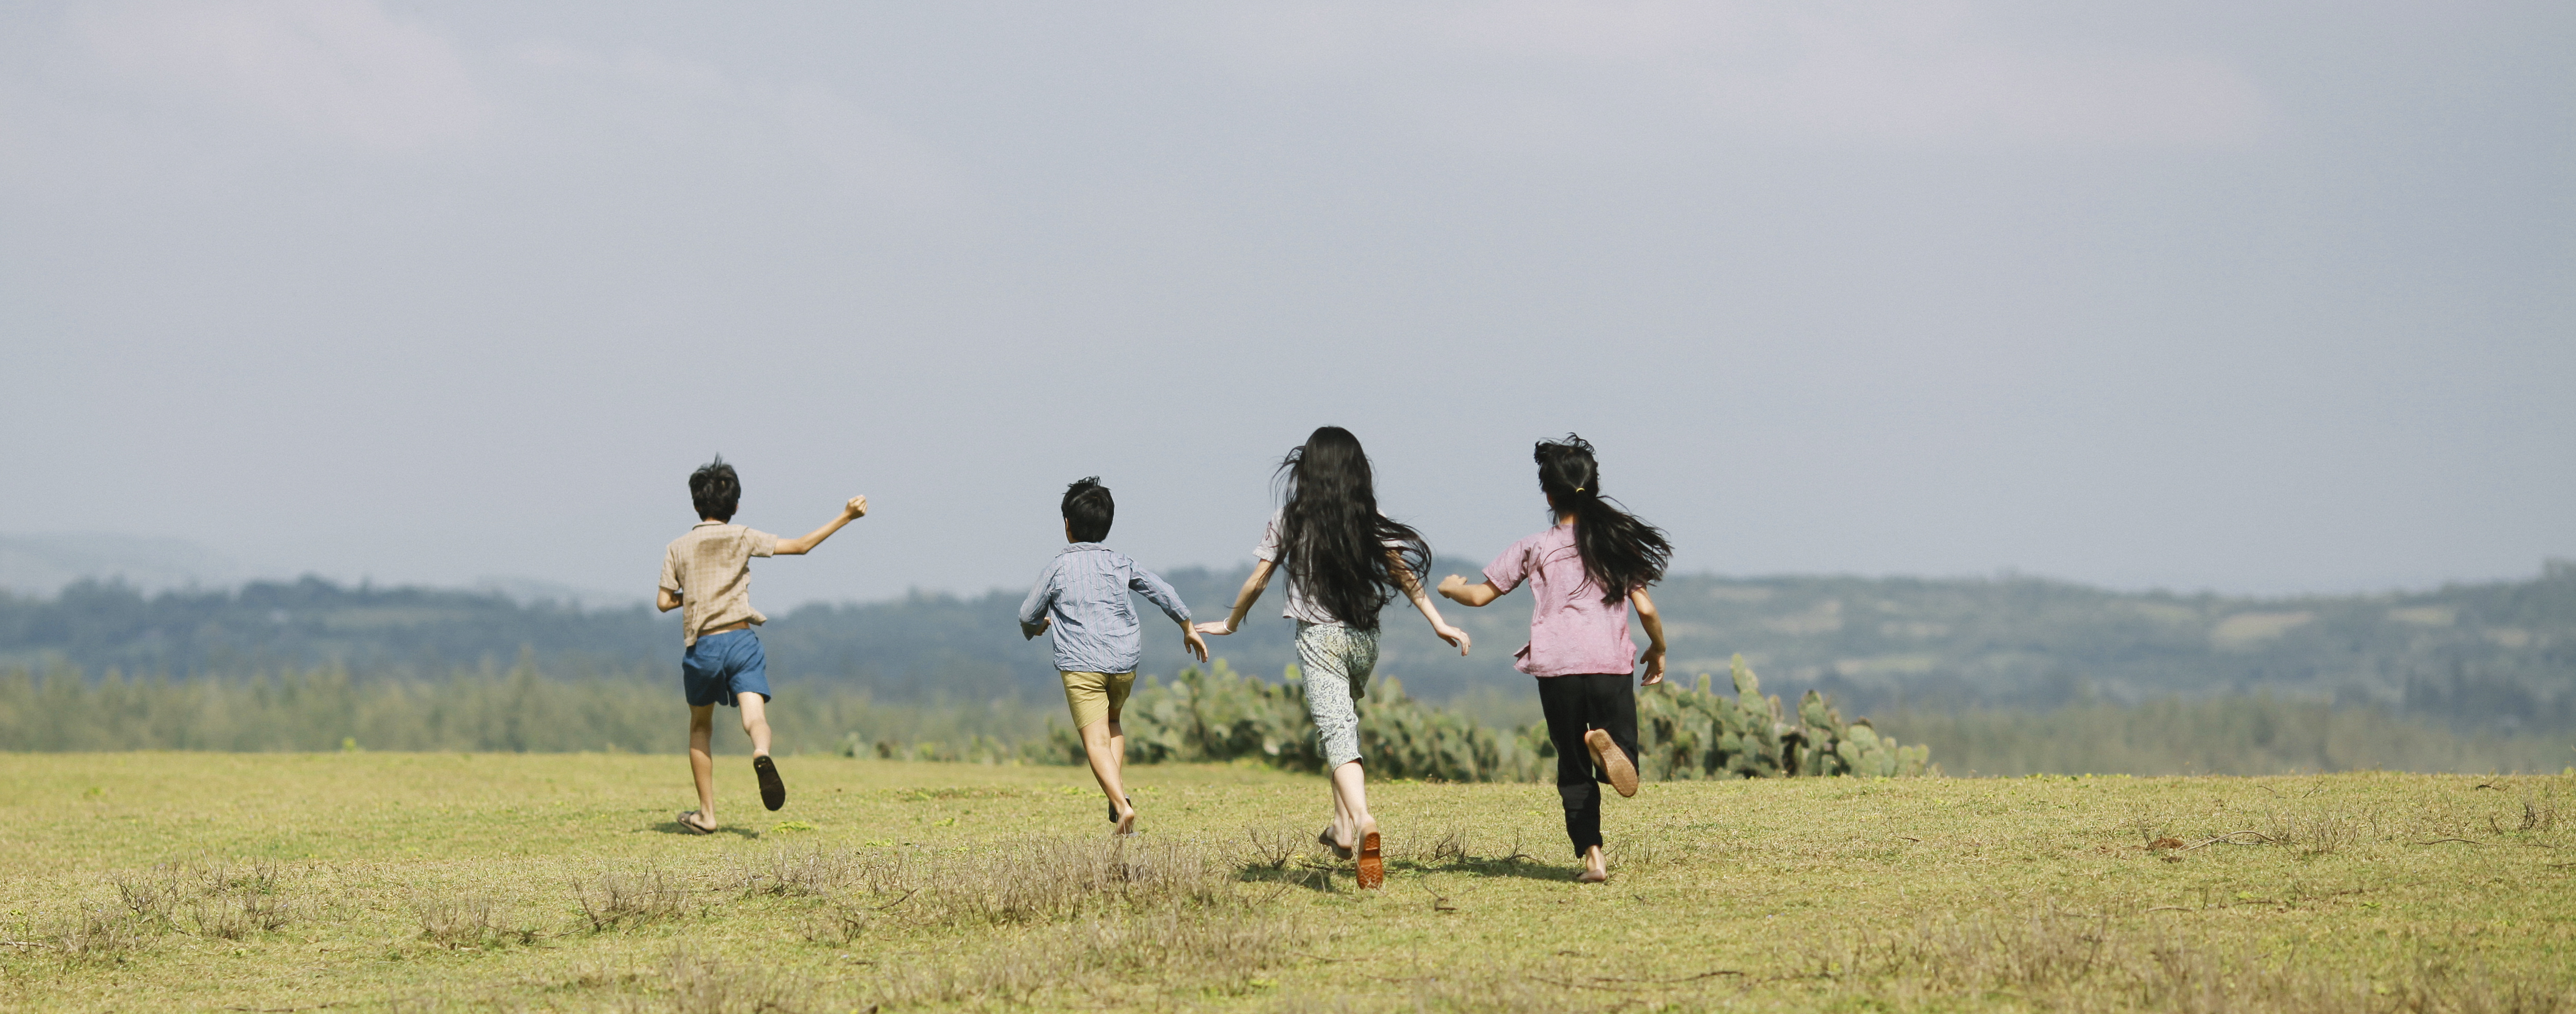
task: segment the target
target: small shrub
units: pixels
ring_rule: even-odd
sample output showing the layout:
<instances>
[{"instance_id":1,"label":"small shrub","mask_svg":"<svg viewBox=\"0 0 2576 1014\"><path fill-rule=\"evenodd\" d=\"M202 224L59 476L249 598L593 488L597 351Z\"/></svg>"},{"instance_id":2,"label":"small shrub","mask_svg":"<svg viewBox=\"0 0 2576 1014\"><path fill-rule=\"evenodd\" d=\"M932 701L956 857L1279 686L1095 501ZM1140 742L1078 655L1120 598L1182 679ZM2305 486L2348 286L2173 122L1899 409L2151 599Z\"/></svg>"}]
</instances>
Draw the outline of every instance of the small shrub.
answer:
<instances>
[{"instance_id":1,"label":"small shrub","mask_svg":"<svg viewBox=\"0 0 2576 1014\"><path fill-rule=\"evenodd\" d=\"M765 894L787 896L812 896L828 894L851 885L860 877L860 864L850 853L817 847L802 849L777 848L764 856L756 868L736 871L736 885L746 895Z\"/></svg>"},{"instance_id":2,"label":"small shrub","mask_svg":"<svg viewBox=\"0 0 2576 1014\"><path fill-rule=\"evenodd\" d=\"M680 1014L800 1014L808 1009L807 1002L815 990L811 984L753 965L736 965L713 955L697 953L684 947L671 955L668 966L667 1010Z\"/></svg>"},{"instance_id":3,"label":"small shrub","mask_svg":"<svg viewBox=\"0 0 2576 1014\"><path fill-rule=\"evenodd\" d=\"M649 867L642 871L631 873L604 870L590 884L576 881L574 886L576 901L593 932L678 918L692 909L689 892L677 879L658 867Z\"/></svg>"},{"instance_id":4,"label":"small shrub","mask_svg":"<svg viewBox=\"0 0 2576 1014\"><path fill-rule=\"evenodd\" d=\"M213 896L194 903L191 912L197 935L229 940L238 940L257 934L279 931L295 919L297 906L291 899L247 891L238 891Z\"/></svg>"},{"instance_id":5,"label":"small shrub","mask_svg":"<svg viewBox=\"0 0 2576 1014\"><path fill-rule=\"evenodd\" d=\"M55 946L66 959L83 961L118 960L141 945L142 935L137 917L130 912L104 907L84 909L65 920L55 937Z\"/></svg>"},{"instance_id":6,"label":"small shrub","mask_svg":"<svg viewBox=\"0 0 2576 1014\"><path fill-rule=\"evenodd\" d=\"M420 937L444 947L466 949L493 947L510 943L531 944L539 936L535 928L510 926L505 912L486 897L468 896L423 899L415 902L414 907L422 928Z\"/></svg>"},{"instance_id":7,"label":"small shrub","mask_svg":"<svg viewBox=\"0 0 2576 1014\"><path fill-rule=\"evenodd\" d=\"M184 894L188 893L173 870L165 865L149 873L119 874L113 881L118 890L120 900L137 919L154 926L169 927L175 922L175 914Z\"/></svg>"}]
</instances>

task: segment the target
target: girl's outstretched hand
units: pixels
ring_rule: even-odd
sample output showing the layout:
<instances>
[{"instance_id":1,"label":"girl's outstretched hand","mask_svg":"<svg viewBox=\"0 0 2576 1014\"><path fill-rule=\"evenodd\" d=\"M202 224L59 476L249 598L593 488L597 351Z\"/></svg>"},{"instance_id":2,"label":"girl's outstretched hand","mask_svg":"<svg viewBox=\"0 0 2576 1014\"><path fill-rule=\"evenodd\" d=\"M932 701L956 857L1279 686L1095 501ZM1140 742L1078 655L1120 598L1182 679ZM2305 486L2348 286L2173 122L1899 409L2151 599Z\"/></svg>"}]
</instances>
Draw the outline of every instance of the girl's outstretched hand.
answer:
<instances>
[{"instance_id":1,"label":"girl's outstretched hand","mask_svg":"<svg viewBox=\"0 0 2576 1014\"><path fill-rule=\"evenodd\" d=\"M1434 626L1435 632L1446 642L1459 648L1462 657L1469 654L1471 640L1467 632L1462 629L1445 623Z\"/></svg>"},{"instance_id":2,"label":"girl's outstretched hand","mask_svg":"<svg viewBox=\"0 0 2576 1014\"><path fill-rule=\"evenodd\" d=\"M1193 629L1195 634L1214 636L1223 636L1232 634L1234 630L1226 621L1203 621L1195 624Z\"/></svg>"},{"instance_id":3,"label":"girl's outstretched hand","mask_svg":"<svg viewBox=\"0 0 2576 1014\"><path fill-rule=\"evenodd\" d=\"M1651 647L1643 655L1646 669L1641 681L1641 686L1650 686L1659 684L1665 679L1665 650L1661 647Z\"/></svg>"},{"instance_id":4,"label":"girl's outstretched hand","mask_svg":"<svg viewBox=\"0 0 2576 1014\"><path fill-rule=\"evenodd\" d=\"M1196 627L1184 627L1185 649L1199 662L1204 663L1209 660L1209 650Z\"/></svg>"}]
</instances>

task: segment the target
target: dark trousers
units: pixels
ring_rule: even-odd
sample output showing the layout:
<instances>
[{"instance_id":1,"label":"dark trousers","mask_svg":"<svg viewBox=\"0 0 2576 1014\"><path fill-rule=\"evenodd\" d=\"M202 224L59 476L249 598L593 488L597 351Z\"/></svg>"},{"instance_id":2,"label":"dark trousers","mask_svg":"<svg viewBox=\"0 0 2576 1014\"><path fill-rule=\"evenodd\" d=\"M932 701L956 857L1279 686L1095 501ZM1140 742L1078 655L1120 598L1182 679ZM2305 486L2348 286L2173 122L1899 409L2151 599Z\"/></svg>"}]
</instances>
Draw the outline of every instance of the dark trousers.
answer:
<instances>
[{"instance_id":1,"label":"dark trousers","mask_svg":"<svg viewBox=\"0 0 2576 1014\"><path fill-rule=\"evenodd\" d=\"M1578 857L1590 848L1601 844L1599 785L1607 781L1606 775L1596 770L1584 738L1589 729L1603 729L1633 763L1639 755L1635 698L1630 672L1611 674L1569 675L1537 678L1542 709L1557 758L1557 784L1564 810L1566 829Z\"/></svg>"}]
</instances>

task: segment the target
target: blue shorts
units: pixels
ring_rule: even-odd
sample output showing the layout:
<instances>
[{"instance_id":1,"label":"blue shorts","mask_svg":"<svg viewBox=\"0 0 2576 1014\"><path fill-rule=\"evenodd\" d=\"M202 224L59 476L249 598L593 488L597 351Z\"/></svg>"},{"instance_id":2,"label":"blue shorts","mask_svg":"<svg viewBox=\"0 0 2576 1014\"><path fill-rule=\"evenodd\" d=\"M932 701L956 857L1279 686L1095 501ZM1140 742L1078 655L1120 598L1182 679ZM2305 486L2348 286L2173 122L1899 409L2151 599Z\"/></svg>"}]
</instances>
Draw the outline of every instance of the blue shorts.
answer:
<instances>
[{"instance_id":1,"label":"blue shorts","mask_svg":"<svg viewBox=\"0 0 2576 1014\"><path fill-rule=\"evenodd\" d=\"M766 677L765 656L760 641L750 629L740 629L700 637L683 652L682 669L684 687L689 705L695 707L718 704L735 707L739 693L759 693L765 701L772 698Z\"/></svg>"}]
</instances>

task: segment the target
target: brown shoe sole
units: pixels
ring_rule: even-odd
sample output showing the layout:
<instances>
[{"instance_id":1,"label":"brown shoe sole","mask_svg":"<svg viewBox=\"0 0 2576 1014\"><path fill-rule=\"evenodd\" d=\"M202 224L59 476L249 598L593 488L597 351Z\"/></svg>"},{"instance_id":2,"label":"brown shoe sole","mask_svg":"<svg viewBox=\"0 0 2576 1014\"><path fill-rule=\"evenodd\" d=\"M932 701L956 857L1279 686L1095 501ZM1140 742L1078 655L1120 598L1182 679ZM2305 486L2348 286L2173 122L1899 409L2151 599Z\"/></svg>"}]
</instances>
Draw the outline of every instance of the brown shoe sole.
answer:
<instances>
[{"instance_id":1,"label":"brown shoe sole","mask_svg":"<svg viewBox=\"0 0 2576 1014\"><path fill-rule=\"evenodd\" d=\"M1372 890L1382 888L1384 881L1384 868L1382 859L1380 834L1373 830L1363 832L1358 852L1357 886L1362 889Z\"/></svg>"},{"instance_id":2,"label":"brown shoe sole","mask_svg":"<svg viewBox=\"0 0 2576 1014\"><path fill-rule=\"evenodd\" d=\"M1615 791L1623 797L1633 797L1638 789L1638 777L1636 769L1623 750L1602 730L1593 730L1586 734L1585 740L1595 763L1607 778Z\"/></svg>"}]
</instances>

